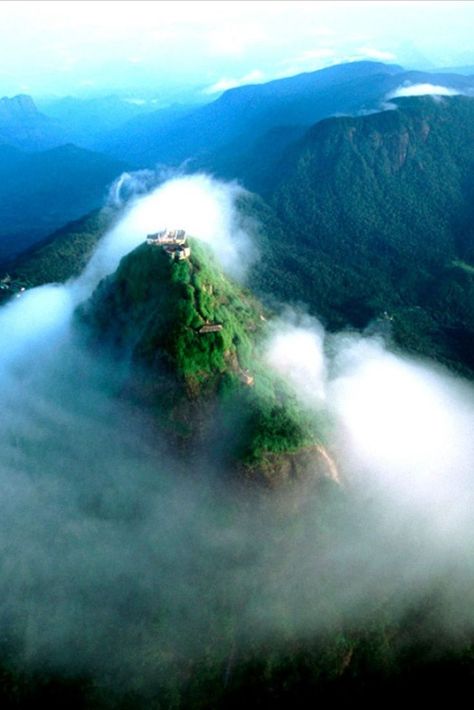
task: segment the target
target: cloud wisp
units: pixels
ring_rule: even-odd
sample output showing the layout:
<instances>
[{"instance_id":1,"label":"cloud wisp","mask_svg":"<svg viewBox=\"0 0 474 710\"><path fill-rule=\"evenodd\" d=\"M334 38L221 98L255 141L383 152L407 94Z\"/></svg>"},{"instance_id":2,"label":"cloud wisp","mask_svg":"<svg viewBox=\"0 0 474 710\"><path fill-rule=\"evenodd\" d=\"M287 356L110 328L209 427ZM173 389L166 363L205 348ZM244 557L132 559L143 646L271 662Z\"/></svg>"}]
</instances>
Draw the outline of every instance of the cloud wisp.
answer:
<instances>
[{"instance_id":1,"label":"cloud wisp","mask_svg":"<svg viewBox=\"0 0 474 710\"><path fill-rule=\"evenodd\" d=\"M252 229L251 221L243 219L236 208L236 201L246 193L237 183L223 183L204 174L174 177L147 193L150 182L155 181L155 174L148 171L141 171L137 174L124 174L113 188L113 199L120 201L127 199L124 217L102 240L81 277L74 283L75 301L84 300L101 279L116 269L121 258L144 241L146 235L167 228L184 228L188 234L208 244L226 272L237 279L243 279L249 267L259 256L249 233Z\"/></svg>"},{"instance_id":2,"label":"cloud wisp","mask_svg":"<svg viewBox=\"0 0 474 710\"><path fill-rule=\"evenodd\" d=\"M387 97L387 99L401 98L405 97L424 96L429 95L434 97L453 96L463 93L459 90L445 86L426 83L422 84L415 84L407 86L404 85L399 87L390 93Z\"/></svg>"},{"instance_id":3,"label":"cloud wisp","mask_svg":"<svg viewBox=\"0 0 474 710\"><path fill-rule=\"evenodd\" d=\"M240 86L265 82L265 75L261 70L255 69L238 78L229 78L225 77L221 79L204 89L203 93L207 95L211 95L223 92Z\"/></svg>"}]
</instances>

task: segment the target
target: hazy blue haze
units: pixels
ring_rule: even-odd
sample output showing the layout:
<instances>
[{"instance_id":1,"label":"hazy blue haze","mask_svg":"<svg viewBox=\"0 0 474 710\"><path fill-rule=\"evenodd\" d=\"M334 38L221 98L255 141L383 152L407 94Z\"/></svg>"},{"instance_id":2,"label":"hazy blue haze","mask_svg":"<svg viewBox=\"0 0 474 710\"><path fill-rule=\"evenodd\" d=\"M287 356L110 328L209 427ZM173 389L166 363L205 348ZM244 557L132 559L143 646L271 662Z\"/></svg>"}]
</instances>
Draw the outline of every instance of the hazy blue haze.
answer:
<instances>
[{"instance_id":1,"label":"hazy blue haze","mask_svg":"<svg viewBox=\"0 0 474 710\"><path fill-rule=\"evenodd\" d=\"M91 95L122 91L137 100L148 95L158 96L162 103L208 95L238 84L264 81L355 59L377 59L420 68L474 64L474 53L471 42L474 23L474 5L469 2L240 2L114 2L60 2L26 0L18 2L4 1L0 6L0 94L29 93L36 97L48 95Z\"/></svg>"}]
</instances>

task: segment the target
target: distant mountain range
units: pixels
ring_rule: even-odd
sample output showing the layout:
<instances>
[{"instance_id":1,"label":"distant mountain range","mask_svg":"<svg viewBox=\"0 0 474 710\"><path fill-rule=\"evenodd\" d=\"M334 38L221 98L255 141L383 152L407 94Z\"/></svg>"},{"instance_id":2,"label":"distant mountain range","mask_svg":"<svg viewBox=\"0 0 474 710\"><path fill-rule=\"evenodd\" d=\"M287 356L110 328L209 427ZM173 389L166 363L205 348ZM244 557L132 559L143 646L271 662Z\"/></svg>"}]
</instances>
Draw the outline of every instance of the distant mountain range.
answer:
<instances>
[{"instance_id":1,"label":"distant mountain range","mask_svg":"<svg viewBox=\"0 0 474 710\"><path fill-rule=\"evenodd\" d=\"M53 119L67 131L71 137L71 141L85 148L94 149L100 144L99 148L114 140L115 132L129 121L135 120L137 125L144 121L149 114L153 113L156 121L156 116L164 116L168 120L173 120L189 109L178 105L165 108L157 108L157 100L126 99L115 95L82 99L74 97L66 97L42 102L42 109L47 116Z\"/></svg>"},{"instance_id":2,"label":"distant mountain range","mask_svg":"<svg viewBox=\"0 0 474 710\"><path fill-rule=\"evenodd\" d=\"M183 114L182 108L143 115L107 132L107 150L130 158L135 165L172 164L188 158L188 171L203 169L227 178L236 178L261 196L249 198L243 208L257 217L265 227L260 250L265 254L264 267L254 273L254 284L264 292L306 303L331 329L351 325L362 329L371 323L390 331L401 346L474 373L470 343L474 337L473 307L474 301L474 98L460 97L391 99L389 108L383 101L400 86L421 83L443 85L468 94L474 87L474 76L405 72L401 67L373 62L360 62L226 92L212 103ZM71 219L76 219L101 205L109 183L128 166L118 159L69 145L29 154L11 145L0 146L0 259L17 255ZM43 121L28 98L20 97L14 103L3 101L1 110L11 123L21 117ZM42 274L49 270L43 257ZM89 239L79 241L78 251Z\"/></svg>"},{"instance_id":3,"label":"distant mountain range","mask_svg":"<svg viewBox=\"0 0 474 710\"><path fill-rule=\"evenodd\" d=\"M29 153L10 146L0 145L0 262L14 257L66 223L102 206L107 196L108 187L121 172L127 169L126 164L115 159L71 145L66 145L49 150Z\"/></svg>"},{"instance_id":4,"label":"distant mountain range","mask_svg":"<svg viewBox=\"0 0 474 710\"><path fill-rule=\"evenodd\" d=\"M157 109L153 101L128 100L114 95L87 99L68 97L40 101L40 111L32 97L27 95L18 95L11 98L6 97L0 98L0 145L5 144L31 151L43 150L71 143L87 149L105 146L115 140L117 128L123 127L126 133L128 121L137 121L133 125L140 126L150 113L154 115L153 124L158 126L164 121L168 123L192 109L178 105Z\"/></svg>"},{"instance_id":5,"label":"distant mountain range","mask_svg":"<svg viewBox=\"0 0 474 710\"><path fill-rule=\"evenodd\" d=\"M100 206L108 184L125 168L186 165L186 171L206 170L224 178L238 179L251 189L264 194L279 169L278 164L282 154L314 124L330 116L361 113L377 110L391 93L401 86L423 83L439 84L462 92L474 91L474 77L444 73L406 72L402 67L375 62L355 62L257 85L245 86L227 91L215 101L199 107L173 106L150 112L152 104L132 103L119 97L104 97L87 101L69 98L43 105L52 115L39 112L30 96L0 99L0 171L4 179L0 192L0 260L13 256L65 223ZM14 150L35 152L36 156L22 155Z\"/></svg>"},{"instance_id":6,"label":"distant mountain range","mask_svg":"<svg viewBox=\"0 0 474 710\"><path fill-rule=\"evenodd\" d=\"M24 95L0 99L0 142L29 150L43 150L70 142L113 155L138 167L150 167L157 163L178 164L186 160L207 162L227 172L238 172L238 161L235 166L219 160L218 152L230 153L237 144L244 151L252 150L255 142L263 140L266 133L280 126L308 127L330 115L349 114L378 109L387 96L399 87L423 83L439 85L463 92L474 91L474 77L443 71L431 72L405 71L401 66L369 61L361 61L336 66L256 85L247 85L226 91L216 100L198 107L175 105L153 111L153 102L126 99L116 96L102 97L86 100L70 97L42 102L43 112L39 111L31 97Z\"/></svg>"},{"instance_id":7,"label":"distant mountain range","mask_svg":"<svg viewBox=\"0 0 474 710\"><path fill-rule=\"evenodd\" d=\"M270 253L260 275L265 289L286 298L309 303L330 327L365 327L375 319L392 331L397 342L407 348L450 363L460 363L474 372L473 346L474 328L474 99L458 96L435 101L430 97L396 99L397 108L365 116L331 118L320 122L281 153L261 190L277 218L277 224L269 224L266 231L273 234Z\"/></svg>"},{"instance_id":8,"label":"distant mountain range","mask_svg":"<svg viewBox=\"0 0 474 710\"><path fill-rule=\"evenodd\" d=\"M0 145L5 144L27 150L44 150L67 143L71 136L70 131L55 120L39 112L32 98L27 95L19 95L12 98L0 97Z\"/></svg>"},{"instance_id":9,"label":"distant mountain range","mask_svg":"<svg viewBox=\"0 0 474 710\"><path fill-rule=\"evenodd\" d=\"M163 143L163 152L196 150L188 169L206 168L212 173L238 179L260 195L243 200L242 209L256 217L263 226L260 249L264 257L253 275L253 283L262 293L305 304L331 328L370 326L390 332L401 347L429 356L467 373L474 372L471 344L474 337L474 199L474 98L459 96L437 99L427 96L391 100L391 106L382 111L362 111L361 115L324 118L308 128L303 125L314 109L322 114L338 106L365 106L378 101L406 81L441 83L441 76L403 72L400 68L365 62L228 92L218 100L174 121L175 143ZM69 146L30 155L3 145L0 158L3 255L18 253L66 222L101 205L107 184L127 166L118 160ZM449 84L467 92L473 77L447 77ZM47 252L40 269L47 276L51 252ZM139 118L148 129L154 113ZM226 140L223 148L212 150L203 148ZM164 127L153 136L167 133ZM239 132L239 140L228 140Z\"/></svg>"},{"instance_id":10,"label":"distant mountain range","mask_svg":"<svg viewBox=\"0 0 474 710\"><path fill-rule=\"evenodd\" d=\"M129 122L97 147L117 157L142 166L150 166L156 163L175 164L190 160L192 166L212 169L226 177L239 176L241 157L250 156L267 132L281 126L309 127L322 119L339 114L353 114L363 111L378 110L389 94L402 86L426 83L444 86L463 93L474 89L474 78L453 74L406 71L401 66L372 62L354 62L257 85L244 86L227 91L215 101L187 113L177 120L172 115L168 121L162 112L148 114L145 121L141 118Z\"/></svg>"},{"instance_id":11,"label":"distant mountain range","mask_svg":"<svg viewBox=\"0 0 474 710\"><path fill-rule=\"evenodd\" d=\"M441 98L419 97L392 100L393 108L364 115L326 118L305 131L302 126L274 127L253 145L246 141L247 152L229 146L219 155L223 165L240 164L240 179L261 193L242 200L241 209L263 224L259 247L263 257L252 275L252 285L261 292L288 301L303 302L332 329L367 326L392 333L395 342L406 349L428 356L471 375L474 371L471 343L474 338L474 98L458 96ZM94 173L108 179L125 166L71 147L29 156L28 160L52 161L58 174L68 163L71 180L75 170L85 185ZM20 222L25 210L17 195L35 191L34 170L16 170L16 181L28 179L29 184L11 188L9 220ZM37 219L44 219L44 205L56 198L56 181L51 181L49 197L38 191L35 206ZM72 258L59 273L67 272L90 242L90 236L71 246ZM41 279L45 280L54 261L54 250L41 253ZM86 204L71 186L62 192L66 206ZM18 150L3 148L2 166L19 160ZM95 198L97 203L104 183L97 180ZM38 283L27 267L28 281ZM19 277L25 269L25 262L19 267Z\"/></svg>"}]
</instances>

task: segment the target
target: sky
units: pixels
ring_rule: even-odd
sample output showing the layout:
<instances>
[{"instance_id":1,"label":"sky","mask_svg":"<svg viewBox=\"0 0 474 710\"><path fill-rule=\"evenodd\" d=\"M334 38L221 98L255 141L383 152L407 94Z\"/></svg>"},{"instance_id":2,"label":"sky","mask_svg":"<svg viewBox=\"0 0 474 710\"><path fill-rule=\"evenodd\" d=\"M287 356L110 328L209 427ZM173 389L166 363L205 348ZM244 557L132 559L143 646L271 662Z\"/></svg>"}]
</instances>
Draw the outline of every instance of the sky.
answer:
<instances>
[{"instance_id":1,"label":"sky","mask_svg":"<svg viewBox=\"0 0 474 710\"><path fill-rule=\"evenodd\" d=\"M347 61L371 59L424 68L474 64L472 33L474 26L474 2L390 1L262 1L149 1L69 0L65 2L34 0L15 1L5 0L0 3L0 96L30 93L36 98L60 95L82 96L120 93L131 98L161 97L164 103L192 95L204 98L236 85L266 81Z\"/></svg>"}]
</instances>

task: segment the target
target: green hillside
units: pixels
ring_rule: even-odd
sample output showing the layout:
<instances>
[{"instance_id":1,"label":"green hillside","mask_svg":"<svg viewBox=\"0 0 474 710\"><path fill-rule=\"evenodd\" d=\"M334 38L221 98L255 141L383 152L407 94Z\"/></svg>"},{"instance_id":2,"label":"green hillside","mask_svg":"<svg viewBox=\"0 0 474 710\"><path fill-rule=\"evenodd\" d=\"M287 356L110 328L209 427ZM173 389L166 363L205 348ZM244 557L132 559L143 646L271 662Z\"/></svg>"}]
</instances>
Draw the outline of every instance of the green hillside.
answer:
<instances>
[{"instance_id":1,"label":"green hillside","mask_svg":"<svg viewBox=\"0 0 474 710\"><path fill-rule=\"evenodd\" d=\"M137 671L125 679L113 670L106 679L56 672L55 667L25 669L16 663L7 637L3 639L0 696L7 707L36 706L39 699L54 707L180 708L301 707L394 699L403 702L418 695L426 702L448 692L451 700L467 696L471 688L474 651L471 631L454 625L447 637L442 599L451 589L442 574L432 589L425 589L401 615L407 583L402 574L395 585L388 569L371 578L373 559L357 551L360 530L378 530L378 502L330 484L307 489L290 512L276 511L277 523L263 538L273 611L281 623L277 634L265 633L265 618L244 612L261 608L262 584L238 539L229 576L219 577L219 537L228 534L227 518L242 514L251 531L260 508L244 511L238 498L224 512L213 480L213 498L204 511L216 525L215 553L206 576L194 555L193 526L186 528L185 546L191 558L184 582L175 548L169 547L162 586L142 585L153 599L153 640L132 648ZM306 304L332 328L352 326L391 329L396 343L472 375L473 297L473 102L462 97L437 103L430 99L400 101L398 111L320 122L298 143L280 142L279 170L259 172L267 202L250 194L240 200L239 209L257 219L262 228L258 238L261 259L251 274L251 283L265 297ZM77 313L77 329L93 347L113 354L111 367L131 363L120 396L154 412L158 443L163 435L189 474L200 466L188 465L207 452L221 478L228 472L272 486L305 473L305 455L313 460L328 425L324 413L314 425L283 382L267 370L261 357L267 331L267 310L254 294L227 279L205 245L190 239L191 258L175 262L162 249L144 244L123 259L116 273L103 281L92 297ZM30 285L65 279L79 272L113 215L103 212L65 227L54 239L15 263L13 275ZM318 595L312 584L294 584L294 597L284 595L293 576L294 553L311 541L330 565L334 559L334 540L353 536L355 546L338 561L342 574L328 580L322 571ZM368 574L372 595L358 623L338 609L337 598ZM234 603L234 584L242 567L251 571L244 604ZM205 609L200 624L180 604L182 586L191 589L193 609ZM319 633L302 626L301 608L318 617ZM111 639L120 638L121 624L115 624L100 652L114 656ZM134 602L124 589L122 621L128 618ZM191 638L187 655L180 653L179 629ZM136 632L140 639L142 614L139 593ZM147 526L144 533L151 548L158 542ZM446 573L457 567L456 554Z\"/></svg>"},{"instance_id":2,"label":"green hillside","mask_svg":"<svg viewBox=\"0 0 474 710\"><path fill-rule=\"evenodd\" d=\"M351 325L362 329L375 319L383 319L401 347L434 358L468 373L474 370L471 344L474 339L474 285L472 267L474 258L474 100L460 96L441 101L425 98L397 100L398 109L366 116L333 118L321 122L283 154L264 193L275 214L255 202L249 209L267 224L266 233L281 236L271 239L271 268L262 268L257 279L262 289L284 298L305 302L333 329Z\"/></svg>"},{"instance_id":3,"label":"green hillside","mask_svg":"<svg viewBox=\"0 0 474 710\"><path fill-rule=\"evenodd\" d=\"M261 177L258 170L252 169L252 161L261 159L256 152L265 141L265 134L283 126L308 128L318 121L331 116L378 109L388 95L399 87L413 84L428 83L450 87L461 92L470 92L474 82L473 77L453 74L443 74L404 70L401 66L374 61L354 61L270 81L262 84L246 85L227 90L215 100L203 106L183 111L166 109L133 119L110 134L98 139L96 146L102 151L136 165L153 167L156 163L178 165L190 160L196 169L206 169L225 177L240 177L250 189L256 189Z\"/></svg>"},{"instance_id":4,"label":"green hillside","mask_svg":"<svg viewBox=\"0 0 474 710\"><path fill-rule=\"evenodd\" d=\"M9 288L0 289L0 304L8 299L18 291L20 287L30 288L52 282L60 283L77 276L82 272L99 240L112 225L117 213L111 209L104 209L89 214L62 227L45 240L5 265L4 269L0 271L0 280L10 278Z\"/></svg>"},{"instance_id":5,"label":"green hillside","mask_svg":"<svg viewBox=\"0 0 474 710\"><path fill-rule=\"evenodd\" d=\"M265 335L266 319L261 305L250 292L244 290L224 276L208 248L195 240L190 240L191 257L182 261L175 261L162 248L143 244L122 260L116 273L102 282L88 303L81 307L79 315L92 331L94 341L131 355L136 368L128 389L154 407L157 417L172 439L185 447L189 441L212 445L214 451L226 448L235 462L259 469L266 477L275 475L281 462L272 455L296 452L306 446L316 445L322 433L316 430L284 382L268 370L262 358L262 341Z\"/></svg>"}]
</instances>

